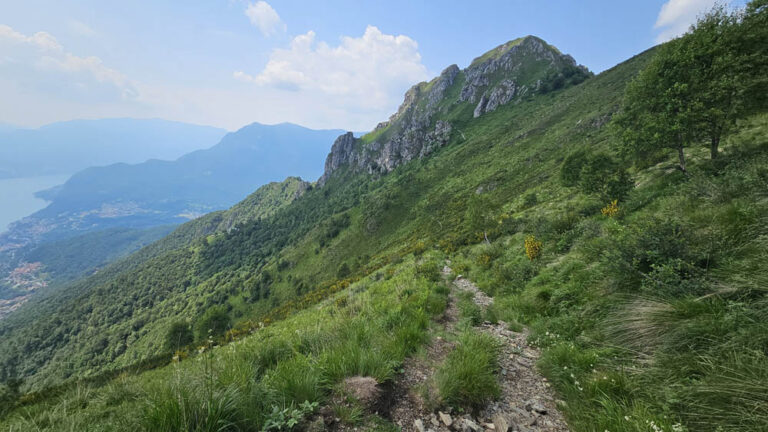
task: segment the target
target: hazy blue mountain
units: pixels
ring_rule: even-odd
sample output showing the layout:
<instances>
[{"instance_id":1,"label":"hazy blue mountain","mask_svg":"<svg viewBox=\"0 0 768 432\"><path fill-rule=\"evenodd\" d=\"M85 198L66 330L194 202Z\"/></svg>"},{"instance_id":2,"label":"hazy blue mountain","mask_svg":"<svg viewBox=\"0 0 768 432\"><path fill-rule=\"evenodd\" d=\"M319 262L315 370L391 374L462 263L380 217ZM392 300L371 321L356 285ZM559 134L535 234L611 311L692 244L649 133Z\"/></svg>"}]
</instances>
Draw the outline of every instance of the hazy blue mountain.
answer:
<instances>
[{"instance_id":1,"label":"hazy blue mountain","mask_svg":"<svg viewBox=\"0 0 768 432\"><path fill-rule=\"evenodd\" d=\"M316 179L323 173L325 158L335 137L341 134L342 130L313 130L291 124L265 125L254 123L224 137L213 147L187 154L174 161L151 160L133 165L124 163L86 169L74 175L62 185L38 194L51 202L47 207L12 224L8 231L0 234L0 297L25 298L46 285L62 283L88 273L159 238L175 225L209 212L228 208L267 183L281 181L290 176ZM238 220L234 214L227 219ZM7 278L12 274L16 275L13 280Z\"/></svg>"},{"instance_id":2,"label":"hazy blue mountain","mask_svg":"<svg viewBox=\"0 0 768 432\"><path fill-rule=\"evenodd\" d=\"M52 202L49 206L35 214L35 218L54 218L66 213L89 213L88 224L115 225L112 221L128 218L133 222L121 225L146 226L181 222L199 214L229 207L262 185L274 181L279 181L290 175L316 180L322 173L324 160L335 137L344 131L337 130L313 130L291 124L265 125L254 123L226 136L216 145L209 149L192 152L174 161L151 160L138 164L115 164L110 166L89 168L73 175L64 185L37 194Z\"/></svg>"},{"instance_id":3,"label":"hazy blue mountain","mask_svg":"<svg viewBox=\"0 0 768 432\"><path fill-rule=\"evenodd\" d=\"M0 125L0 178L21 177L56 174L70 174L91 166L107 165L118 162L137 163L152 159L173 159L195 150L207 148L219 141L227 131L217 128L156 119L101 119L97 120L76 120L49 124L36 129L22 129L7 125Z\"/></svg>"}]
</instances>

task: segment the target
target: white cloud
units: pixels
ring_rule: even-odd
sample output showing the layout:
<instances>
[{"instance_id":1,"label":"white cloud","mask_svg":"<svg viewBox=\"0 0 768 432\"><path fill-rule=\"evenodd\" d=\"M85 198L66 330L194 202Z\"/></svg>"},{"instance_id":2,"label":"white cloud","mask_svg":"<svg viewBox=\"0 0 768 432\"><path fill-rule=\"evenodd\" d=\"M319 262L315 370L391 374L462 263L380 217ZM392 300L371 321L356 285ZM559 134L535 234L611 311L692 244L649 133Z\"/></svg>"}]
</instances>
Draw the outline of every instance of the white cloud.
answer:
<instances>
[{"instance_id":1,"label":"white cloud","mask_svg":"<svg viewBox=\"0 0 768 432\"><path fill-rule=\"evenodd\" d=\"M378 120L386 118L402 101L404 91L412 85L427 78L427 71L421 60L417 43L411 38L401 35L386 35L374 26L368 26L362 37L343 37L339 45L333 47L322 41L316 41L316 35L312 31L294 38L287 49L274 49L265 68L254 76L241 71L234 72L234 78L261 86L324 95L326 104L345 108L351 112L367 111L378 116Z\"/></svg>"},{"instance_id":2,"label":"white cloud","mask_svg":"<svg viewBox=\"0 0 768 432\"><path fill-rule=\"evenodd\" d=\"M258 1L248 5L245 11L246 16L250 19L251 23L259 29L264 36L271 36L279 32L286 32L286 26L277 13L266 1Z\"/></svg>"},{"instance_id":3,"label":"white cloud","mask_svg":"<svg viewBox=\"0 0 768 432\"><path fill-rule=\"evenodd\" d=\"M92 28L88 25L80 21L75 20L71 20L67 22L67 27L70 32L77 35L85 37L95 37L98 33Z\"/></svg>"},{"instance_id":4,"label":"white cloud","mask_svg":"<svg viewBox=\"0 0 768 432\"><path fill-rule=\"evenodd\" d=\"M39 93L48 98L57 98L76 100L80 102L101 102L111 100L135 100L138 96L136 85L121 73L104 65L101 59L93 56L83 57L69 53L50 33L40 32L27 36L6 25L0 25L0 82L4 81L11 85L22 88L28 93Z\"/></svg>"},{"instance_id":5,"label":"white cloud","mask_svg":"<svg viewBox=\"0 0 768 432\"><path fill-rule=\"evenodd\" d=\"M696 23L697 17L713 7L717 2L717 0L668 0L661 8L654 28L661 30L656 39L658 43L665 42L686 32L692 24Z\"/></svg>"}]
</instances>

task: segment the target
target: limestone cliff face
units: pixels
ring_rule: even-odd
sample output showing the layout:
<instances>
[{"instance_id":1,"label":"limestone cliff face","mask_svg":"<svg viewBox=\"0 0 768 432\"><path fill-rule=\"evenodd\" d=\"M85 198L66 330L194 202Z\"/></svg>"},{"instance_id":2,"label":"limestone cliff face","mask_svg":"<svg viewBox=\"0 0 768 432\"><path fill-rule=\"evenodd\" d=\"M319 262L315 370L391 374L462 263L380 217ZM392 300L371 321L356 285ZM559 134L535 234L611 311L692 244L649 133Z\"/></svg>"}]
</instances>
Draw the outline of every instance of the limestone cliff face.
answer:
<instances>
[{"instance_id":1,"label":"limestone cliff face","mask_svg":"<svg viewBox=\"0 0 768 432\"><path fill-rule=\"evenodd\" d=\"M461 71L456 65L451 65L432 81L419 83L407 91L403 102L396 113L388 120L379 124L372 132L358 139L350 132L337 138L326 160L324 173L317 183L324 185L336 171L343 168L371 174L382 174L414 159L427 156L450 141L454 131L453 125L447 120L448 114L469 104L474 107L472 116L477 117L493 111L506 104L519 101L528 96L558 88L551 83L576 83L591 75L585 68L577 65L571 56L561 54L558 50L537 37L529 36L502 45L475 59L469 67Z\"/></svg>"}]
</instances>

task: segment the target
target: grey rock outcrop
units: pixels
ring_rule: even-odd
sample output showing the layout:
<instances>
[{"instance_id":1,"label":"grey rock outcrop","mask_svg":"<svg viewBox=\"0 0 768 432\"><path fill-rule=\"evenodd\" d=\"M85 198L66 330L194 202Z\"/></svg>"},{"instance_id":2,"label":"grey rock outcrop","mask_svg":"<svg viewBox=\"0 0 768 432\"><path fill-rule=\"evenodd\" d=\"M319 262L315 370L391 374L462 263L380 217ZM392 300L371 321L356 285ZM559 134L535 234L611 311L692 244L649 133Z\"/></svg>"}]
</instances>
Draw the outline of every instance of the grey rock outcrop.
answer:
<instances>
[{"instance_id":1,"label":"grey rock outcrop","mask_svg":"<svg viewBox=\"0 0 768 432\"><path fill-rule=\"evenodd\" d=\"M569 68L575 68L576 64L572 57L562 54L539 38L528 36L502 45L474 60L470 66L461 71L456 65L451 65L432 81L419 83L408 90L400 107L387 121L379 123L372 133L375 138L357 139L350 132L340 136L334 143L325 163L325 172L318 182L322 187L333 174L344 167L355 172L366 172L370 174L385 174L397 167L414 159L426 157L450 141L454 127L444 116L457 106L468 103L474 105L473 116L478 117L539 91L548 75Z\"/></svg>"}]
</instances>

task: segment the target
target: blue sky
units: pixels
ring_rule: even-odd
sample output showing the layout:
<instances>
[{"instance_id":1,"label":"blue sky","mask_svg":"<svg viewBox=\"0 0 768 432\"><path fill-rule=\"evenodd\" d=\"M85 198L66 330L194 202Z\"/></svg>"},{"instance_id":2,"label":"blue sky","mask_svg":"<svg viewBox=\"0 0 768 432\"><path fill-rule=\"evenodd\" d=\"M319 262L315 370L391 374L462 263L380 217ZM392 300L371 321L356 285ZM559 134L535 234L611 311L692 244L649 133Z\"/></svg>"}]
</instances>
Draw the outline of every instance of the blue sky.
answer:
<instances>
[{"instance_id":1,"label":"blue sky","mask_svg":"<svg viewBox=\"0 0 768 432\"><path fill-rule=\"evenodd\" d=\"M75 118L130 117L156 117L236 129L251 122L274 123L288 121L316 128L369 129L396 110L408 86L431 77L453 62L464 68L473 58L510 39L529 34L540 36L597 73L685 30L715 0L654 0L632 1L563 0L387 1L200 0L176 1L148 0L119 1L105 0L0 0L0 123L32 126Z\"/></svg>"}]
</instances>

